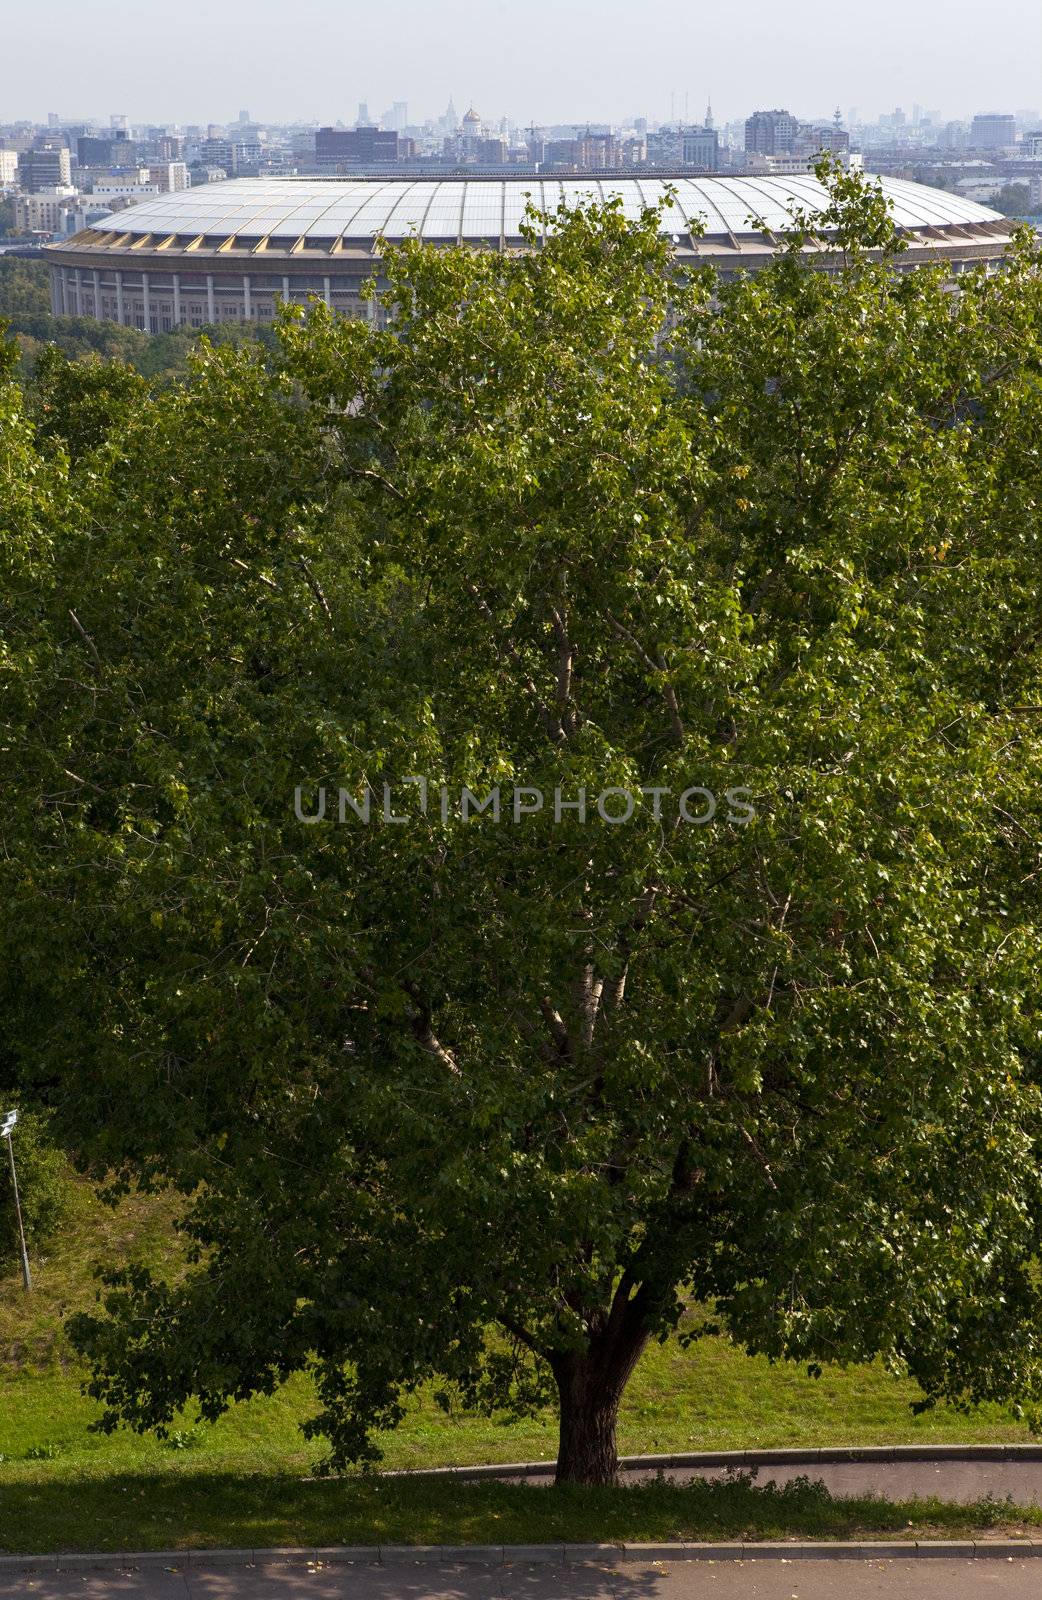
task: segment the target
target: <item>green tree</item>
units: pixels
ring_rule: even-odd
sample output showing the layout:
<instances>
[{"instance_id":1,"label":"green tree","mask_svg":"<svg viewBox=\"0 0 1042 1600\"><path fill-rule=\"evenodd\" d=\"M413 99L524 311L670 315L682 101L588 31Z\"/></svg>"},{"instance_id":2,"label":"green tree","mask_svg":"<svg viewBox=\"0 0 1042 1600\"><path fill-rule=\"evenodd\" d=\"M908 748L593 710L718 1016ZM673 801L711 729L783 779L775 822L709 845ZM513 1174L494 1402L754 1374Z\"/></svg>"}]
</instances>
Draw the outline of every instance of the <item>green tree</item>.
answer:
<instances>
[{"instance_id":1,"label":"green tree","mask_svg":"<svg viewBox=\"0 0 1042 1600\"><path fill-rule=\"evenodd\" d=\"M14 536L28 578L5 589L11 652L1 879L0 994L9 1072L46 1085L85 1166L183 1190L195 1263L177 1285L116 1273L101 1312L75 1325L110 1426L163 1427L194 1396L204 1417L310 1367L334 1461L369 1459L411 1388L438 1376L476 1405L524 1407L557 1390L561 1480L611 1479L619 1398L642 1350L701 1303L747 1348L812 1364L881 1358L915 1374L926 1399L1038 1401L1042 1320L1038 1062L1040 281L1026 238L1000 277L892 271L899 244L879 195L854 176L833 177L834 273L813 270L801 240L759 276L718 285L704 269L683 280L651 214L627 222L615 205L560 212L546 246L515 256L404 245L388 255L390 328L287 313L272 368L249 349L205 352L188 383L152 397L79 464L76 514L55 538L47 470L19 445L33 532ZM499 786L501 815L460 816L462 788L483 799Z\"/></svg>"},{"instance_id":2,"label":"green tree","mask_svg":"<svg viewBox=\"0 0 1042 1600\"><path fill-rule=\"evenodd\" d=\"M994 197L991 203L995 209L1010 217L1024 217L1032 211L1030 188L1027 184L1014 182L1004 185Z\"/></svg>"},{"instance_id":3,"label":"green tree","mask_svg":"<svg viewBox=\"0 0 1042 1600\"><path fill-rule=\"evenodd\" d=\"M46 316L52 312L48 269L41 263L5 254L0 260L0 314L9 319L19 316L41 315Z\"/></svg>"},{"instance_id":4,"label":"green tree","mask_svg":"<svg viewBox=\"0 0 1042 1600\"><path fill-rule=\"evenodd\" d=\"M21 1214L30 1258L34 1258L66 1224L75 1209L75 1194L66 1157L50 1140L46 1119L22 1112L14 1136L14 1145ZM20 1261L20 1243L7 1151L4 1147L0 1152L3 1159L0 1169L0 1272L11 1272Z\"/></svg>"},{"instance_id":5,"label":"green tree","mask_svg":"<svg viewBox=\"0 0 1042 1600\"><path fill-rule=\"evenodd\" d=\"M72 360L54 345L46 345L36 359L32 384L28 387L29 413L35 423L37 440L58 439L74 459L104 445L126 415L143 402L148 387L144 378L126 363L114 360Z\"/></svg>"}]
</instances>

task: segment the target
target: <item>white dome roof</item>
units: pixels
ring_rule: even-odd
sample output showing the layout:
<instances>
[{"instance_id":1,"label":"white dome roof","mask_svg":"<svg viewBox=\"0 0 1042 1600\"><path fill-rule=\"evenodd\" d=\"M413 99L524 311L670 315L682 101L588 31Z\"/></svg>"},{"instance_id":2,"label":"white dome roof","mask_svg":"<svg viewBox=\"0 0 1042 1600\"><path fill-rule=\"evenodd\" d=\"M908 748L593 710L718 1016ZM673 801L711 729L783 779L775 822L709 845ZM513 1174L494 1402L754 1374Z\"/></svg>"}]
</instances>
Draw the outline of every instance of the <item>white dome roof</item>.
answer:
<instances>
[{"instance_id":1,"label":"white dome roof","mask_svg":"<svg viewBox=\"0 0 1042 1600\"><path fill-rule=\"evenodd\" d=\"M268 240L273 248L301 241L316 245L369 241L378 233L393 241L414 235L437 242L518 238L528 202L546 212L590 197L599 202L620 196L626 217L637 219L645 207L663 203L667 186L676 192L663 211L662 232L686 234L695 219L701 219L707 239L754 234L765 228L778 235L788 231L795 209L817 211L828 201L825 190L813 175L720 177L550 177L529 175L515 178L243 178L161 195L122 211L108 222L123 235L192 241ZM988 228L1004 221L997 212L956 195L903 180L886 177L879 179L897 227L911 231Z\"/></svg>"}]
</instances>

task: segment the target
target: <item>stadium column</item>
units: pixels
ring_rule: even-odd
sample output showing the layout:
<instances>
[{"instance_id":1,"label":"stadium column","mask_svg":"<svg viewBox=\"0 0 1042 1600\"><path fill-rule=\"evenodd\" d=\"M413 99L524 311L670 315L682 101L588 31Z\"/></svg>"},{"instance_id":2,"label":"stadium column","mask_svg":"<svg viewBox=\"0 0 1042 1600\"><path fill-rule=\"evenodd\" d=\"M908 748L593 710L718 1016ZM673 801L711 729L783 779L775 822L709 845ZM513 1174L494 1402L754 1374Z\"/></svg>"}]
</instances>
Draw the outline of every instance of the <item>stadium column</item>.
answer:
<instances>
[{"instance_id":1,"label":"stadium column","mask_svg":"<svg viewBox=\"0 0 1042 1600\"><path fill-rule=\"evenodd\" d=\"M323 288L325 305L329 308L332 304L331 293L331 279L327 274L323 279Z\"/></svg>"},{"instance_id":2,"label":"stadium column","mask_svg":"<svg viewBox=\"0 0 1042 1600\"><path fill-rule=\"evenodd\" d=\"M207 318L209 323L212 324L216 321L213 274L208 274L206 279L207 293Z\"/></svg>"},{"instance_id":3,"label":"stadium column","mask_svg":"<svg viewBox=\"0 0 1042 1600\"><path fill-rule=\"evenodd\" d=\"M82 316L81 270L78 266L74 272L75 303L77 316Z\"/></svg>"},{"instance_id":4,"label":"stadium column","mask_svg":"<svg viewBox=\"0 0 1042 1600\"><path fill-rule=\"evenodd\" d=\"M118 324L123 325L125 321L125 317L123 283L123 272L117 269L115 273L117 316L117 320Z\"/></svg>"},{"instance_id":5,"label":"stadium column","mask_svg":"<svg viewBox=\"0 0 1042 1600\"><path fill-rule=\"evenodd\" d=\"M142 270L142 303L144 331L151 334L151 311L148 272Z\"/></svg>"},{"instance_id":6,"label":"stadium column","mask_svg":"<svg viewBox=\"0 0 1042 1600\"><path fill-rule=\"evenodd\" d=\"M243 294L244 314L245 320L252 320L252 308L251 285L249 273L243 273Z\"/></svg>"},{"instance_id":7,"label":"stadium column","mask_svg":"<svg viewBox=\"0 0 1042 1600\"><path fill-rule=\"evenodd\" d=\"M182 320L181 299L181 289L179 275L176 271L172 274L173 288L173 324L175 328L180 328Z\"/></svg>"},{"instance_id":8,"label":"stadium column","mask_svg":"<svg viewBox=\"0 0 1042 1600\"><path fill-rule=\"evenodd\" d=\"M56 316L61 314L62 309L61 292L61 275L62 269L52 269L50 275L51 298L52 314Z\"/></svg>"},{"instance_id":9,"label":"stadium column","mask_svg":"<svg viewBox=\"0 0 1042 1600\"><path fill-rule=\"evenodd\" d=\"M101 316L101 287L100 272L96 267L93 271L93 315L95 319L100 320Z\"/></svg>"}]
</instances>

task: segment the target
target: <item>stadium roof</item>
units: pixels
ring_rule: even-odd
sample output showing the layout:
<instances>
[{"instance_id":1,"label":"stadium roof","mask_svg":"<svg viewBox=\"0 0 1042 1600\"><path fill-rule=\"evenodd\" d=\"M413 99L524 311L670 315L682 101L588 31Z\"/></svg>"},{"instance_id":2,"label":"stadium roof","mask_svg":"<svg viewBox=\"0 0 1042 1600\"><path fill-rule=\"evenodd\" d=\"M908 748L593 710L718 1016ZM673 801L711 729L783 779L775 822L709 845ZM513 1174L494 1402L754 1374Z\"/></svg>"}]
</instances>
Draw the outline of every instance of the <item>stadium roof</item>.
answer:
<instances>
[{"instance_id":1,"label":"stadium roof","mask_svg":"<svg viewBox=\"0 0 1042 1600\"><path fill-rule=\"evenodd\" d=\"M210 184L146 200L93 224L95 234L108 229L114 246L138 239L154 248L160 240L176 247L226 248L234 242L277 249L368 243L378 234L392 241L414 235L439 243L518 239L528 203L552 213L560 204L621 197L625 215L636 220L645 207L666 202L666 186L675 190L675 200L664 205L663 232L687 235L698 218L708 239L729 239L762 231L783 235L792 225L794 210L819 211L827 201L826 191L813 175L773 175L735 177L523 177L407 178L244 178ZM886 177L878 179L898 227L910 231L994 229L1003 219L994 211L956 195L903 180Z\"/></svg>"}]
</instances>

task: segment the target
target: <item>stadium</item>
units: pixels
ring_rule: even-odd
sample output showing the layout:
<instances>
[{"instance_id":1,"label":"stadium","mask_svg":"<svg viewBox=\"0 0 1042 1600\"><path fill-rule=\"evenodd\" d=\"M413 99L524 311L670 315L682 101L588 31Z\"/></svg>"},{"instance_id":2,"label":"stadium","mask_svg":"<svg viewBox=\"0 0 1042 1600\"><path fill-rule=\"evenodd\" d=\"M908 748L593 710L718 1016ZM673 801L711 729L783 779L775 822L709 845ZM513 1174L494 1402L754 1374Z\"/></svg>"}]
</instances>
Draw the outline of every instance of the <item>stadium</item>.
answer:
<instances>
[{"instance_id":1,"label":"stadium","mask_svg":"<svg viewBox=\"0 0 1042 1600\"><path fill-rule=\"evenodd\" d=\"M710 261L725 275L757 269L775 254L797 211L818 212L826 201L825 190L812 175L751 177L471 177L448 179L318 178L238 179L158 196L106 217L69 239L46 247L54 313L111 320L153 333L237 321L271 322L280 301L304 301L316 295L340 313L379 318L381 310L361 295L362 285L380 271L379 240L391 242L414 235L434 243L508 250L527 248L521 232L528 204L552 213L562 203L620 198L626 216L636 218L646 206L664 204L662 231L673 238L680 261ZM998 263L1009 246L1011 223L997 213L961 197L903 180L878 179L906 243L901 268L942 261L955 272L981 262Z\"/></svg>"}]
</instances>

